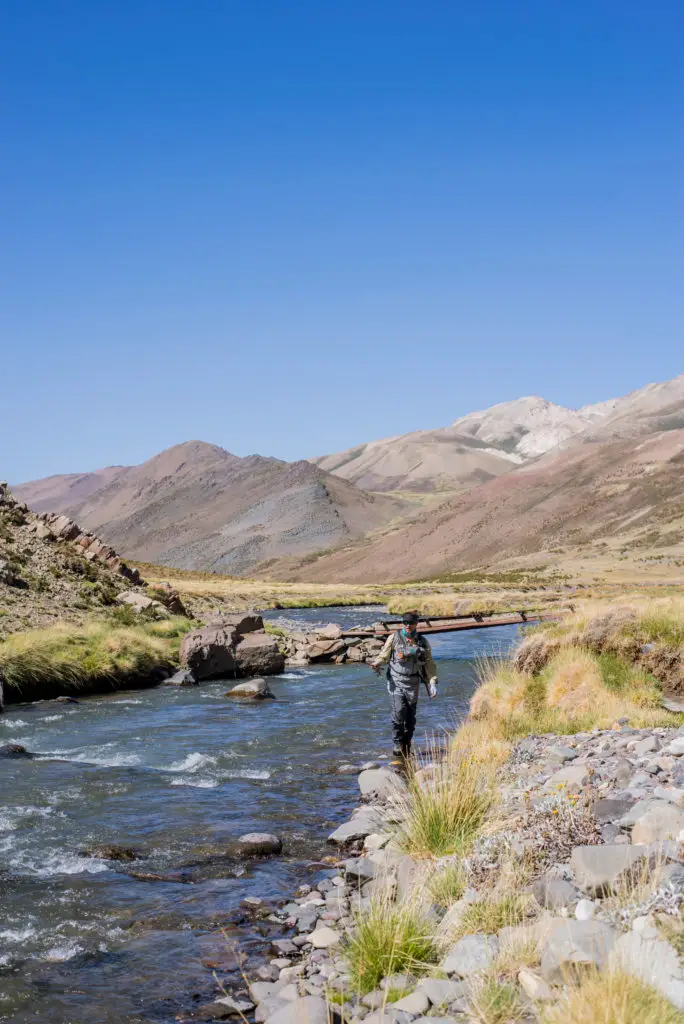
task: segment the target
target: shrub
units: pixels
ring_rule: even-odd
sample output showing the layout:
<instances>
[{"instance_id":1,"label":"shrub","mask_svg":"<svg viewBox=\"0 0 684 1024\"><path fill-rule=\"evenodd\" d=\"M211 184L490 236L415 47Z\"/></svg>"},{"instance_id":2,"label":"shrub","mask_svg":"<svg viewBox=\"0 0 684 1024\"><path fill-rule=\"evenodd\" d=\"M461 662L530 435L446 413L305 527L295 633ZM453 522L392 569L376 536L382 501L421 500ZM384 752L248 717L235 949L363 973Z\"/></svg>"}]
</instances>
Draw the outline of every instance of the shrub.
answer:
<instances>
[{"instance_id":1,"label":"shrub","mask_svg":"<svg viewBox=\"0 0 684 1024\"><path fill-rule=\"evenodd\" d=\"M388 899L381 898L373 901L369 909L357 916L355 929L345 941L344 952L354 989L364 994L376 988L384 976L398 973L422 974L439 961L442 951L434 934L434 926L417 907L410 904L394 904Z\"/></svg>"},{"instance_id":2,"label":"shrub","mask_svg":"<svg viewBox=\"0 0 684 1024\"><path fill-rule=\"evenodd\" d=\"M465 908L458 925L457 932L458 937L476 933L495 934L502 928L519 924L527 915L533 901L531 895L512 891L506 892L494 891L477 902L470 904Z\"/></svg>"},{"instance_id":3,"label":"shrub","mask_svg":"<svg viewBox=\"0 0 684 1024\"><path fill-rule=\"evenodd\" d=\"M430 895L436 906L445 910L462 897L466 887L466 874L460 861L452 861L441 868L429 879L427 887Z\"/></svg>"}]
</instances>

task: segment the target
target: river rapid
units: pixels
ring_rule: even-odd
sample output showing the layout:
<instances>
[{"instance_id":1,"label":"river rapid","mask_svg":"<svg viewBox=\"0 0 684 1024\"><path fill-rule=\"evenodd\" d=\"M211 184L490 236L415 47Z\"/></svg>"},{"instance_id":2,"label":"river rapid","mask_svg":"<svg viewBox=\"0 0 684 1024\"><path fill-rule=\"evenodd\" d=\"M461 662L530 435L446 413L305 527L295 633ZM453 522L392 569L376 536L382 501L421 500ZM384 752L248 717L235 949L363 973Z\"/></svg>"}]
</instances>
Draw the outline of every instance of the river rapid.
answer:
<instances>
[{"instance_id":1,"label":"river rapid","mask_svg":"<svg viewBox=\"0 0 684 1024\"><path fill-rule=\"evenodd\" d=\"M188 688L164 687L84 699L75 705L47 702L13 707L0 717L0 743L18 742L37 755L35 760L0 760L0 1020L26 1024L171 1024L217 994L213 971L229 983L236 978L236 955L254 964L265 956L268 925L245 920L239 904L246 897L287 899L298 885L331 870L321 859L332 852L324 840L358 802L356 776L339 772L341 764L385 760L392 746L385 684L365 664L294 669L271 681L276 700L249 706L223 700L229 681ZM475 659L506 653L519 636L517 626L431 637L440 675L439 699L419 705L417 739L455 726L463 717L475 684ZM284 856L245 864L216 856L229 840L249 831L273 831L284 839ZM274 612L266 617L302 627L334 621L345 627L377 620L380 608ZM142 856L132 863L120 863L84 856L82 851L101 842L135 847Z\"/></svg>"}]
</instances>

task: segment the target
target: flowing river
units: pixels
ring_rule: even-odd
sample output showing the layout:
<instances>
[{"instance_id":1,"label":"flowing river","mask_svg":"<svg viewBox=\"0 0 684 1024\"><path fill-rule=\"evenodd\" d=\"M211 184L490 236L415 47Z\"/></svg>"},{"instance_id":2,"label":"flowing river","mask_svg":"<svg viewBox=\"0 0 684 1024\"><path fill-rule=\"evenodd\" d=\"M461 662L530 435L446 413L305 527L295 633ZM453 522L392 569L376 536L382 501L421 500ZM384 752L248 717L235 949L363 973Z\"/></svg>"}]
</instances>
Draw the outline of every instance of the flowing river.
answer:
<instances>
[{"instance_id":1,"label":"flowing river","mask_svg":"<svg viewBox=\"0 0 684 1024\"><path fill-rule=\"evenodd\" d=\"M184 1018L217 993L212 971L229 982L235 979L236 952L254 964L264 953L264 926L245 921L239 905L245 897L287 898L298 885L325 872L326 838L359 801L355 775L339 773L340 764L386 759L392 743L385 685L365 664L292 670L271 681L277 699L250 706L225 701L226 681L189 688L167 687L83 699L76 705L46 702L12 708L0 717L0 743L22 743L37 759L0 761L0 1020L26 1024L165 1024ZM439 700L420 702L417 738L455 726L464 715L475 682L475 659L506 652L519 635L517 626L431 637L440 673ZM285 842L284 856L245 865L216 856L229 840L249 831L275 831ZM306 628L313 623L368 624L379 617L380 608L268 613ZM104 842L139 849L139 860L122 864L83 855L87 847Z\"/></svg>"}]
</instances>

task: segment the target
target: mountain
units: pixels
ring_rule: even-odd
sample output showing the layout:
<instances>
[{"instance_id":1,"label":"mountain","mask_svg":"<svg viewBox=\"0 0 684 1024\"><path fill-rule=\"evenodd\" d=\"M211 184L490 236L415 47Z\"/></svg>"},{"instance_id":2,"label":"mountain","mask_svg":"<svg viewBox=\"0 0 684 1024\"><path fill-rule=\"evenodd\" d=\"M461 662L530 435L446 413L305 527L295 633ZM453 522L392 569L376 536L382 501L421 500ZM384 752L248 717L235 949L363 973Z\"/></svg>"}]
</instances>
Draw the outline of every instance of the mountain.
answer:
<instances>
[{"instance_id":1,"label":"mountain","mask_svg":"<svg viewBox=\"0 0 684 1024\"><path fill-rule=\"evenodd\" d=\"M684 554L684 428L653 434L635 444L631 437L604 442L584 440L563 451L548 454L423 513L421 518L303 564L291 562L268 568L271 575L300 581L379 582L434 577L476 566L500 564L503 560L533 554L542 555L563 545L577 546L597 543L655 550L675 546Z\"/></svg>"},{"instance_id":2,"label":"mountain","mask_svg":"<svg viewBox=\"0 0 684 1024\"><path fill-rule=\"evenodd\" d=\"M371 442L341 453L314 458L314 464L363 488L375 491L458 491L507 473L515 466L557 447L604 420L616 407L615 400L577 410L568 409L535 396L531 396L495 405L488 409L471 413L455 421L451 426L430 431L422 431Z\"/></svg>"},{"instance_id":3,"label":"mountain","mask_svg":"<svg viewBox=\"0 0 684 1024\"><path fill-rule=\"evenodd\" d=\"M216 446L195 440L170 448L137 467L118 467L115 473L104 472L104 485L94 490L75 488L73 475L63 479L62 489L53 477L48 489L44 480L14 487L15 494L30 505L37 494L43 502L48 492L54 496L52 510L66 513L131 557L184 568L194 568L236 574L248 572L255 564L287 554L303 555L324 548L332 547L380 527L405 511L406 503L395 498L368 494L306 462L288 463L259 456L240 458Z\"/></svg>"},{"instance_id":4,"label":"mountain","mask_svg":"<svg viewBox=\"0 0 684 1024\"><path fill-rule=\"evenodd\" d=\"M652 383L616 401L607 416L602 417L599 422L588 428L582 436L589 440L607 440L615 438L639 437L660 431L674 430L684 428L684 373L669 381L660 383Z\"/></svg>"},{"instance_id":5,"label":"mountain","mask_svg":"<svg viewBox=\"0 0 684 1024\"><path fill-rule=\"evenodd\" d=\"M21 500L26 502L36 512L60 511L72 505L76 505L96 491L105 486L129 467L116 466L81 474L70 474L56 475L21 485L14 490L21 495Z\"/></svg>"}]
</instances>

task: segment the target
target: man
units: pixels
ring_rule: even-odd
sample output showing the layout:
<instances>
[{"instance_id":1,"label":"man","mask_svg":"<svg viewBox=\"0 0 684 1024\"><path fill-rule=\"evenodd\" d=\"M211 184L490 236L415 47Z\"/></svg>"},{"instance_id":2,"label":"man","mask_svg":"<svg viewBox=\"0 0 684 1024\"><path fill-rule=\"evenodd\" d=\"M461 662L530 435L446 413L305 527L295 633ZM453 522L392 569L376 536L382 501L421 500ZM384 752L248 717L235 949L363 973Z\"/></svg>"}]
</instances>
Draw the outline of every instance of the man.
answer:
<instances>
[{"instance_id":1,"label":"man","mask_svg":"<svg viewBox=\"0 0 684 1024\"><path fill-rule=\"evenodd\" d=\"M403 626L388 637L382 650L371 666L379 676L382 665L387 665L388 691L390 695L394 741L393 756L407 758L411 752L411 744L415 728L418 696L421 682L426 680L430 697L434 698L437 694L437 671L430 647L426 639L417 632L418 615L408 611L402 618Z\"/></svg>"}]
</instances>

